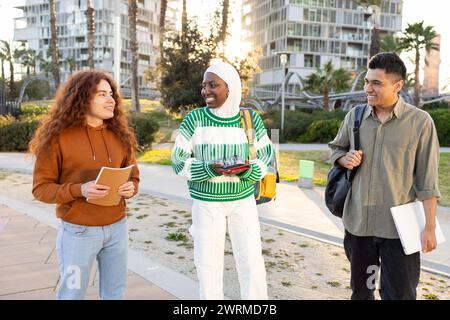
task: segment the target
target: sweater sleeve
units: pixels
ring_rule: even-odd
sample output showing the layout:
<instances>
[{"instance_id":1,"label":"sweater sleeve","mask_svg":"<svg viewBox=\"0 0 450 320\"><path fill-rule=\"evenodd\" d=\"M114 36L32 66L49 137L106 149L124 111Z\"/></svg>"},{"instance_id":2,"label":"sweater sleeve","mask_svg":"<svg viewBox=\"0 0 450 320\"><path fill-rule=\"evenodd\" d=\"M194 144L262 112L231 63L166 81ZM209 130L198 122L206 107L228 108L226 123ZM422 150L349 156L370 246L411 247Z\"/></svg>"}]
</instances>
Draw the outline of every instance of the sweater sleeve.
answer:
<instances>
[{"instance_id":1,"label":"sweater sleeve","mask_svg":"<svg viewBox=\"0 0 450 320\"><path fill-rule=\"evenodd\" d=\"M244 172L238 175L242 179L240 180L258 181L260 180L266 175L268 166L270 166L274 153L272 143L267 134L267 131L262 120L258 114L254 112L254 119L255 135L256 137L254 145L256 149L256 159L250 160L250 168Z\"/></svg>"},{"instance_id":2,"label":"sweater sleeve","mask_svg":"<svg viewBox=\"0 0 450 320\"><path fill-rule=\"evenodd\" d=\"M174 145L171 158L172 162L172 167L176 174L185 179L192 181L206 181L214 177L219 176L211 167L210 163L196 159L192 151L192 139L195 129L195 124L191 113L182 122Z\"/></svg>"},{"instance_id":3,"label":"sweater sleeve","mask_svg":"<svg viewBox=\"0 0 450 320\"><path fill-rule=\"evenodd\" d=\"M137 194L140 180L139 174L140 174L136 157L134 152L130 155L128 155L124 164L123 167L126 167L131 165L134 164L134 166L132 169L131 175L130 177L130 181L132 181L134 185L134 192L133 196Z\"/></svg>"},{"instance_id":4,"label":"sweater sleeve","mask_svg":"<svg viewBox=\"0 0 450 320\"><path fill-rule=\"evenodd\" d=\"M43 151L37 156L34 167L32 193L37 200L47 203L54 203L61 204L74 201L78 197L82 197L81 188L81 183L59 183L59 179L61 168L61 152L58 143L54 141L48 151Z\"/></svg>"}]
</instances>

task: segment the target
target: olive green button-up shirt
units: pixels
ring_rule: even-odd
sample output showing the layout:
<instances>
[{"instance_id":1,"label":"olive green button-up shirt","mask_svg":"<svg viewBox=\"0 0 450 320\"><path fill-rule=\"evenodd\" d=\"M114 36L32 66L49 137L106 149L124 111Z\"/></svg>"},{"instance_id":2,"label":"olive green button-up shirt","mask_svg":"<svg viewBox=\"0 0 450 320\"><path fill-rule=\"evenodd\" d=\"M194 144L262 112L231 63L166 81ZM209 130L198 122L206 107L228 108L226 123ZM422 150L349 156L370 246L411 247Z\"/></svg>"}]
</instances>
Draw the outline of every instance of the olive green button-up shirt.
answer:
<instances>
[{"instance_id":1,"label":"olive green button-up shirt","mask_svg":"<svg viewBox=\"0 0 450 320\"><path fill-rule=\"evenodd\" d=\"M352 234L359 236L374 236L392 239L399 238L395 225L390 212L391 207L419 200L423 200L433 197L440 197L438 182L439 145L436 129L433 121L429 114L405 102L400 96L388 121L382 124L378 119L371 106L366 107L360 129L360 148L363 152L362 162L353 181L345 202L343 220L345 228ZM336 160L345 155L349 149L354 149L353 129L354 125L355 109L352 109L346 116L334 140L328 144L332 151L331 160L333 164L337 165Z\"/></svg>"}]
</instances>

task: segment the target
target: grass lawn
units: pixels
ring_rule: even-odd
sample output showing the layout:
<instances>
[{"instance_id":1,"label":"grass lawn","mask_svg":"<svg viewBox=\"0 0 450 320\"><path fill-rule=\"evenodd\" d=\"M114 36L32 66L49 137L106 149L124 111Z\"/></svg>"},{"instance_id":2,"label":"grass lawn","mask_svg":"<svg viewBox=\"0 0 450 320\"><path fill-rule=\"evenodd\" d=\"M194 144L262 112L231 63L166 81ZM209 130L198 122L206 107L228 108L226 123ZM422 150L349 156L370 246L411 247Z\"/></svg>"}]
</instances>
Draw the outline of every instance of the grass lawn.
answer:
<instances>
[{"instance_id":1,"label":"grass lawn","mask_svg":"<svg viewBox=\"0 0 450 320\"><path fill-rule=\"evenodd\" d=\"M439 178L439 185L440 191L442 196L439 201L439 205L443 206L450 207L450 153L440 153Z\"/></svg>"},{"instance_id":2,"label":"grass lawn","mask_svg":"<svg viewBox=\"0 0 450 320\"><path fill-rule=\"evenodd\" d=\"M280 179L284 181L298 181L299 171L299 160L307 160L314 161L314 185L319 186L325 186L328 172L332 166L324 161L328 158L329 152L327 151L280 151L279 158L279 169Z\"/></svg>"},{"instance_id":3,"label":"grass lawn","mask_svg":"<svg viewBox=\"0 0 450 320\"><path fill-rule=\"evenodd\" d=\"M171 149L154 149L156 150L145 151L147 152L142 152L137 155L138 161L151 164L171 165Z\"/></svg>"},{"instance_id":4,"label":"grass lawn","mask_svg":"<svg viewBox=\"0 0 450 320\"><path fill-rule=\"evenodd\" d=\"M299 172L299 159L314 161L314 184L317 186L325 186L328 172L330 168L330 165L324 161L328 156L328 151L280 151L280 160L279 167L280 179L284 181L297 181ZM441 153L440 157L439 176L439 185L442 196L439 202L440 205L450 207L450 153ZM161 149L159 150L153 150L138 154L138 160L147 163L152 163L166 165L172 164L170 159L171 153L171 149Z\"/></svg>"}]
</instances>

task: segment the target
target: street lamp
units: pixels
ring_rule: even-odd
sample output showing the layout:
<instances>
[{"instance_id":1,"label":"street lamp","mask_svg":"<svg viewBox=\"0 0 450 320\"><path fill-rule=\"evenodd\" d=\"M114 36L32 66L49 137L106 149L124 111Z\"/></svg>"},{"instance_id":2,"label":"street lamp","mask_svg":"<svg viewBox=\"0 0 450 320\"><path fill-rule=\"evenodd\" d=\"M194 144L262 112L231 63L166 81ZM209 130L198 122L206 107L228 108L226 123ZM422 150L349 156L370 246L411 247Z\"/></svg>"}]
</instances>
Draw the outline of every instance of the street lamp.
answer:
<instances>
[{"instance_id":1,"label":"street lamp","mask_svg":"<svg viewBox=\"0 0 450 320\"><path fill-rule=\"evenodd\" d=\"M288 57L286 53L281 53L280 56L280 63L283 69L282 88L282 93L281 100L282 98L281 105L281 130L284 130L284 121L285 101L285 75L286 77L285 69L287 62Z\"/></svg>"}]
</instances>

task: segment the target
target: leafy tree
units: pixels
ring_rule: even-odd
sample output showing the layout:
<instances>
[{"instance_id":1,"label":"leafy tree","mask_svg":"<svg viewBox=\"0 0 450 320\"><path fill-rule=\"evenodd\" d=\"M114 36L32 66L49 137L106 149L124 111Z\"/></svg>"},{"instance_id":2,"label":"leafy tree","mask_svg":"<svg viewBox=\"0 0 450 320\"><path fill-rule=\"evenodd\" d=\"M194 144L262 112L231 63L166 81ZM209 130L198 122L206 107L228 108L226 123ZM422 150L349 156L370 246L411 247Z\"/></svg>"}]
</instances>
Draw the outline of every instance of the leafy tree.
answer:
<instances>
[{"instance_id":1,"label":"leafy tree","mask_svg":"<svg viewBox=\"0 0 450 320\"><path fill-rule=\"evenodd\" d=\"M250 94L250 83L255 73L260 72L260 67L259 69L258 61L262 54L262 50L259 48L254 50L247 53L245 57L241 58L236 58L230 61L224 57L221 58L233 65L239 73L242 84L242 98L247 98Z\"/></svg>"},{"instance_id":2,"label":"leafy tree","mask_svg":"<svg viewBox=\"0 0 450 320\"><path fill-rule=\"evenodd\" d=\"M194 21L188 21L186 25L186 34L171 34L168 38L166 44L167 46L163 48L163 58L158 63L158 68L147 73L147 79L153 80L158 78L158 74L161 75L157 84L161 93L161 97L162 103L165 107L174 112L179 112L183 110L204 105L204 100L201 94L201 84L203 80L203 74L209 65L212 58L215 57L217 46L214 33L208 36L201 34Z\"/></svg>"}]
</instances>

